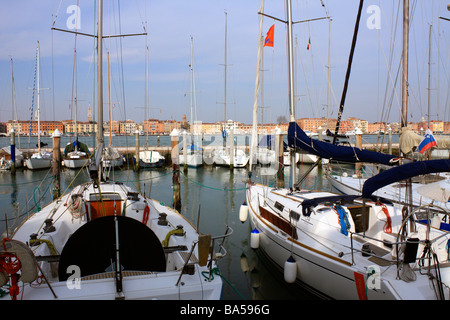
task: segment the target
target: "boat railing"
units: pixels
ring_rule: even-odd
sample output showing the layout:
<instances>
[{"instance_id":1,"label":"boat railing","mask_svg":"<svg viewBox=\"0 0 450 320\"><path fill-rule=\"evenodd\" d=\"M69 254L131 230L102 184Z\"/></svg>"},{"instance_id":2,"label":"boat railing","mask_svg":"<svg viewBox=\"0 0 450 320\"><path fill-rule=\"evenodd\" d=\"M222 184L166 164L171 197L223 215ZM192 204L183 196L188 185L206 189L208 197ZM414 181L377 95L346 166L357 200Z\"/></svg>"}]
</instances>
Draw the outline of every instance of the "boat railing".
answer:
<instances>
[{"instance_id":1,"label":"boat railing","mask_svg":"<svg viewBox=\"0 0 450 320\"><path fill-rule=\"evenodd\" d=\"M368 236L364 234L348 231L350 235L351 249L351 253L352 265L355 265L354 255L355 253L359 253L363 254L367 256L372 256L392 264L398 264L400 262L398 257L398 253L397 251L396 259L387 259L377 254L371 250L366 251L362 249L360 250L355 248L353 244L354 238L354 236L357 236L366 239L374 241L379 242L384 245L385 245L385 241ZM402 245L407 243L405 241L401 241L399 242L389 242L389 245L392 245L392 247L396 246L398 252L398 247L398 245Z\"/></svg>"},{"instance_id":2,"label":"boat railing","mask_svg":"<svg viewBox=\"0 0 450 320\"><path fill-rule=\"evenodd\" d=\"M407 238L399 233L395 242L389 242L389 245L392 246L392 258L388 259L384 257L387 253L384 256L376 253L372 248L363 246L361 249L356 249L353 244L354 236L380 243L385 246L385 241L368 236L364 234L349 231L351 246L351 255L352 265L355 265L355 253L360 253L367 257L374 257L378 260L386 261L390 265L396 265L397 269L397 278L408 282L416 280L415 272L409 265L409 263L417 263L419 269L419 273L428 275L431 281L433 280L438 299L445 299L444 288L448 291L448 287L441 278L440 273L441 264L437 255L431 248L432 243L443 237L448 236L448 231L430 241L428 235L426 240L413 239ZM419 244L423 245L424 254L419 259L417 256ZM408 253L408 245L417 246ZM399 241L400 237L407 240ZM431 274L434 269L435 275ZM369 244L373 242L366 242Z\"/></svg>"},{"instance_id":3,"label":"boat railing","mask_svg":"<svg viewBox=\"0 0 450 320\"><path fill-rule=\"evenodd\" d=\"M216 236L214 237L210 237L209 246L209 257L207 263L208 270L209 270L207 278L210 282L213 278L213 262L217 260L226 256L228 252L224 246L225 240L234 232L232 228L226 225L226 229L223 235ZM195 247L199 244L200 240L194 242L192 246L188 257L186 260L176 284L178 286L181 280L183 274L184 274L191 257L192 257ZM216 251L216 245L217 244L218 248Z\"/></svg>"},{"instance_id":4,"label":"boat railing","mask_svg":"<svg viewBox=\"0 0 450 320\"><path fill-rule=\"evenodd\" d=\"M224 244L225 240L234 232L232 228L227 225L226 224L226 229L223 235L218 236L214 237L211 238L211 257L210 261L215 260L217 261L218 259L222 258L227 255L228 251L225 249ZM215 248L216 240L218 245L218 250L216 253ZM209 263L211 268L212 263Z\"/></svg>"}]
</instances>

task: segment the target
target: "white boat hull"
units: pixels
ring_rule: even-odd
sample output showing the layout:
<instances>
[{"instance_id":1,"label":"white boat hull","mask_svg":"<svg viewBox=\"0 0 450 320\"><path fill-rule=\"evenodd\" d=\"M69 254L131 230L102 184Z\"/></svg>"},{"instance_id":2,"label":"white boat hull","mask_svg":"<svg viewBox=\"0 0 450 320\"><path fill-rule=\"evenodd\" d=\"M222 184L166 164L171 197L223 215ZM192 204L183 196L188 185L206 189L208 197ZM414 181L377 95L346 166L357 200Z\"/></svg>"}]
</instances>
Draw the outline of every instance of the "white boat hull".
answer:
<instances>
[{"instance_id":1,"label":"white boat hull","mask_svg":"<svg viewBox=\"0 0 450 320\"><path fill-rule=\"evenodd\" d=\"M28 169L34 170L51 168L52 154L47 152L45 153L38 154L33 154L31 158L27 159L26 159L25 163Z\"/></svg>"},{"instance_id":2,"label":"white boat hull","mask_svg":"<svg viewBox=\"0 0 450 320\"><path fill-rule=\"evenodd\" d=\"M303 215L301 203L303 199L333 195L326 192L312 192L308 190L291 195L287 189L276 189L258 185L251 185L248 189L246 198L249 210L249 217L252 230L259 230L259 248L283 271L287 259L292 255L296 264L296 276L297 282L313 292L323 297L335 299L436 299L436 294L427 275L422 275L415 271L417 279L411 283L398 279L395 264L396 260L392 260L393 251L386 247L375 247L385 259L394 261L389 265L378 264L361 254L363 242L357 241L360 236L354 234L353 239L339 232L341 227L336 213L328 207L320 205L314 208L309 218ZM401 210L389 209L392 221L392 233L383 232L384 222L380 216L370 215L368 233L380 229L375 235L381 241L396 242L395 234L401 220ZM377 288L367 288L367 269L373 266L381 273L380 280ZM450 283L450 268L441 266L440 271L445 284ZM369 209L371 213L381 211L373 202ZM285 206L281 213L275 209L277 201ZM356 224L350 216L350 231L355 232ZM370 243L372 249L372 241L361 238L364 243ZM445 235L442 243L446 242L449 236ZM439 259L447 260L442 254ZM290 220L293 224L288 228ZM448 291L444 295L448 299ZM439 231L432 231L439 235ZM297 215L298 221L293 218ZM264 213L265 209L270 214ZM436 251L443 250L439 247Z\"/></svg>"},{"instance_id":3,"label":"white boat hull","mask_svg":"<svg viewBox=\"0 0 450 320\"><path fill-rule=\"evenodd\" d=\"M165 161L165 158L158 152L149 150L139 151L139 163L140 167L145 168L151 168L162 167ZM134 158L136 161L135 157Z\"/></svg>"},{"instance_id":4,"label":"white boat hull","mask_svg":"<svg viewBox=\"0 0 450 320\"><path fill-rule=\"evenodd\" d=\"M199 167L203 165L203 157L201 153L199 153L195 152L197 153L187 154L186 157L187 161L186 162L188 166L189 167L195 167L193 168ZM185 158L184 154L180 154L179 157L179 163L182 167L185 163Z\"/></svg>"},{"instance_id":5,"label":"white boat hull","mask_svg":"<svg viewBox=\"0 0 450 320\"><path fill-rule=\"evenodd\" d=\"M63 162L64 162L64 166L71 169L76 169L84 167L82 166L87 166L89 159L64 159Z\"/></svg>"},{"instance_id":6,"label":"white boat hull","mask_svg":"<svg viewBox=\"0 0 450 320\"><path fill-rule=\"evenodd\" d=\"M213 159L213 163L218 166L230 166L231 164L231 159L230 154L228 149L223 148L219 148L219 149L214 150ZM233 166L235 168L242 168L244 167L248 164L249 160L249 156L247 156L243 150L237 149L236 148L234 157Z\"/></svg>"},{"instance_id":7,"label":"white boat hull","mask_svg":"<svg viewBox=\"0 0 450 320\"><path fill-rule=\"evenodd\" d=\"M121 157L113 159L103 159L102 162L103 167L108 168L119 167L123 166L123 158Z\"/></svg>"},{"instance_id":8,"label":"white boat hull","mask_svg":"<svg viewBox=\"0 0 450 320\"><path fill-rule=\"evenodd\" d=\"M66 157L63 160L64 166L68 168L75 169L82 168L83 166L87 166L90 160L86 153L79 151L74 151L69 153L68 153Z\"/></svg>"}]
</instances>

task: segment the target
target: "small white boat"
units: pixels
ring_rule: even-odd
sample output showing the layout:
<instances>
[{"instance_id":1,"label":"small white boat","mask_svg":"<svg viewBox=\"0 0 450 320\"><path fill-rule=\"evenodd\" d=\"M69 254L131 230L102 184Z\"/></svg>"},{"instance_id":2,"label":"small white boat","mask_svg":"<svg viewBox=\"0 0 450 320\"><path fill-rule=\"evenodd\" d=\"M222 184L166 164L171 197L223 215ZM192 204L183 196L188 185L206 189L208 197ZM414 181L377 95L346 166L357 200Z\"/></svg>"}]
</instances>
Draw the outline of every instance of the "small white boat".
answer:
<instances>
[{"instance_id":1,"label":"small white boat","mask_svg":"<svg viewBox=\"0 0 450 320\"><path fill-rule=\"evenodd\" d=\"M123 157L116 148L115 148L111 146L108 146L104 148L102 159L102 161L103 167L108 168L120 167L123 166L123 161L124 163Z\"/></svg>"},{"instance_id":2,"label":"small white boat","mask_svg":"<svg viewBox=\"0 0 450 320\"><path fill-rule=\"evenodd\" d=\"M144 150L139 152L139 166L142 168L153 168L162 167L165 161L165 158L157 151L148 150ZM135 161L136 161L135 155L134 157Z\"/></svg>"},{"instance_id":3,"label":"small white boat","mask_svg":"<svg viewBox=\"0 0 450 320\"><path fill-rule=\"evenodd\" d=\"M37 153L34 153L30 158L26 160L26 165L29 169L34 170L43 169L47 169L51 167L51 161L54 155L50 152L46 152L41 150L41 141L40 118L40 83L39 79L40 79L39 73L40 67L39 60L40 52L39 41L37 44L36 75L36 79L37 79L36 83L37 105L38 132L38 136L37 145L38 149Z\"/></svg>"},{"instance_id":4,"label":"small white boat","mask_svg":"<svg viewBox=\"0 0 450 320\"><path fill-rule=\"evenodd\" d=\"M63 160L65 168L66 167L72 169L76 169L80 168L85 167L89 164L89 157L87 153L80 151L74 151L69 153L65 156Z\"/></svg>"},{"instance_id":5,"label":"small white boat","mask_svg":"<svg viewBox=\"0 0 450 320\"><path fill-rule=\"evenodd\" d=\"M0 151L0 170L10 170L11 168L12 163L11 158L11 146L3 147ZM15 168L19 168L23 167L23 163L24 159L22 152L15 146Z\"/></svg>"},{"instance_id":6,"label":"small white boat","mask_svg":"<svg viewBox=\"0 0 450 320\"><path fill-rule=\"evenodd\" d=\"M25 163L28 169L34 170L43 169L47 169L51 167L51 162L53 158L53 154L49 152L43 151L39 151L41 152L35 153L30 157L31 158L26 159Z\"/></svg>"},{"instance_id":7,"label":"small white boat","mask_svg":"<svg viewBox=\"0 0 450 320\"><path fill-rule=\"evenodd\" d=\"M221 147L223 148L218 148L214 150L213 155L213 163L218 166L230 166L231 162L231 158L229 148L225 148ZM248 163L249 161L249 157L243 150L239 149L235 149L234 152L234 159L233 164L234 168L241 168L245 167Z\"/></svg>"},{"instance_id":8,"label":"small white boat","mask_svg":"<svg viewBox=\"0 0 450 320\"><path fill-rule=\"evenodd\" d=\"M87 167L90 161L90 153L86 144L82 143L78 141L71 142L73 143L68 143L63 153L63 163L65 167L73 169L79 169L77 168Z\"/></svg>"},{"instance_id":9,"label":"small white boat","mask_svg":"<svg viewBox=\"0 0 450 320\"><path fill-rule=\"evenodd\" d=\"M189 154L189 150L186 156L186 162L188 167L197 168L203 165L203 158L202 153L197 151ZM180 153L179 158L179 160L180 166L184 166L185 162L185 157L184 153Z\"/></svg>"}]
</instances>

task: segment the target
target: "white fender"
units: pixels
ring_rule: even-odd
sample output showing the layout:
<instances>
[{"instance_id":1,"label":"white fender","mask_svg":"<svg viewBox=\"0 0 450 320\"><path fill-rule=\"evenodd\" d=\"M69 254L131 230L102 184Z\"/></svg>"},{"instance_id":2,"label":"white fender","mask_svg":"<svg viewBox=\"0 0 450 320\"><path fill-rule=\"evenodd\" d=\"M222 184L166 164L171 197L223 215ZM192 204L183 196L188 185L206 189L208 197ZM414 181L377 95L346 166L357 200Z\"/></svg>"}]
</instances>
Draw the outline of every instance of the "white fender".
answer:
<instances>
[{"instance_id":1,"label":"white fender","mask_svg":"<svg viewBox=\"0 0 450 320\"><path fill-rule=\"evenodd\" d=\"M241 205L239 213L239 218L242 223L243 223L247 220L248 214L248 206L246 202L245 202Z\"/></svg>"},{"instance_id":2,"label":"white fender","mask_svg":"<svg viewBox=\"0 0 450 320\"><path fill-rule=\"evenodd\" d=\"M293 257L291 256L285 261L284 268L284 280L288 283L293 283L296 281L297 269L297 264Z\"/></svg>"},{"instance_id":3,"label":"white fender","mask_svg":"<svg viewBox=\"0 0 450 320\"><path fill-rule=\"evenodd\" d=\"M251 232L250 245L252 249L257 249L259 246L259 239L260 233L256 228Z\"/></svg>"}]
</instances>

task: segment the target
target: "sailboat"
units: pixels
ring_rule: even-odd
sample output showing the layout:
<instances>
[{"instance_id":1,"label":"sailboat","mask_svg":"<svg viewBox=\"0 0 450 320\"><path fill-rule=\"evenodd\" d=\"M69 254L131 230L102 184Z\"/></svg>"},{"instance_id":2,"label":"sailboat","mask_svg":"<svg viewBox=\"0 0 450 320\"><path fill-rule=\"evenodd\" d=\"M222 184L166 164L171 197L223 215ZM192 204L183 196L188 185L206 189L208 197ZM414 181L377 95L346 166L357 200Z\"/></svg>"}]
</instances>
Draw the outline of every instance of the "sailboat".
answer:
<instances>
[{"instance_id":1,"label":"sailboat","mask_svg":"<svg viewBox=\"0 0 450 320\"><path fill-rule=\"evenodd\" d=\"M78 299L88 300L107 299L183 299L187 300L220 299L223 285L222 277L217 276L217 259L225 254L224 241L233 231L228 227L223 235L213 237L206 234L200 234L188 220L176 211L150 198L146 197L127 185L105 180L101 168L101 159L104 145L102 108L98 108L98 121L97 148L94 161L88 166L92 181L78 185L70 192L49 204L29 217L10 235L3 239L0 251L2 266L0 274L0 287L9 294L3 295L0 299L47 299L51 300ZM102 0L98 1L98 13L97 57L98 65L98 105L103 106L102 75L102 15L103 9Z\"/></svg>"},{"instance_id":2,"label":"sailboat","mask_svg":"<svg viewBox=\"0 0 450 320\"><path fill-rule=\"evenodd\" d=\"M13 163L12 158L11 151L14 150L14 154L15 160L14 162L15 168L19 168L23 166L23 162L24 158L22 153L19 148L14 145L14 149L10 146L4 147L0 149L0 171L4 171L11 170L12 164ZM13 68L13 60L12 57L10 61L11 63L11 70L12 104L12 129L16 135L15 130L18 130L17 119L18 118L13 115L17 114L15 99L15 86Z\"/></svg>"},{"instance_id":3,"label":"sailboat","mask_svg":"<svg viewBox=\"0 0 450 320\"><path fill-rule=\"evenodd\" d=\"M146 128L145 133L146 131L146 143L144 149L139 151L139 166L142 168L158 168L163 166L165 162L165 157L158 152L159 151L149 150L148 133L149 126L148 119L149 121L148 112L148 45L146 48L146 66L145 89L146 87L145 96L145 106L146 114L145 114L147 121ZM136 161L136 156L133 156L134 161Z\"/></svg>"},{"instance_id":4,"label":"sailboat","mask_svg":"<svg viewBox=\"0 0 450 320\"><path fill-rule=\"evenodd\" d=\"M111 105L111 86L110 81L111 79L110 74L109 51L107 55L108 63L108 99L109 121L109 145L105 147L103 154L102 160L104 168L110 168L119 167L123 166L123 157L117 149L112 146L112 137L113 133L112 128Z\"/></svg>"},{"instance_id":5,"label":"sailboat","mask_svg":"<svg viewBox=\"0 0 450 320\"><path fill-rule=\"evenodd\" d=\"M297 282L321 297L336 299L449 299L450 269L445 263L448 258L445 247L450 238L449 233L430 227L429 220L424 225L413 219L416 211L407 211L403 217L402 210L371 196L373 189L367 190L363 197L336 194L329 192L297 189L294 184L296 180L295 171L291 170L290 186L286 188L276 188L253 183L250 171L245 203L241 207L240 217L241 221L249 220L252 231L250 238L251 247L264 252L277 267L283 270L285 281L289 283ZM293 80L292 29L292 15L291 0L286 1L290 108L291 116L288 137L292 160L294 156L294 149L304 145L303 137L309 139L295 122L295 105ZM363 0L359 4L357 24L358 26ZM337 152L336 156L351 156L344 149L343 153ZM390 161L389 155L381 155L383 161ZM360 156L364 158L373 154L361 152ZM330 144L330 152L336 146ZM313 145L320 148L326 145ZM354 36L352 51L356 40ZM262 3L260 12L264 12Z\"/></svg>"},{"instance_id":6,"label":"sailboat","mask_svg":"<svg viewBox=\"0 0 450 320\"><path fill-rule=\"evenodd\" d=\"M33 154L32 154L30 158L26 159L25 163L28 168L33 170L36 169L47 169L51 167L51 163L53 156L52 152L41 151L41 138L40 115L40 93L39 58L40 54L39 41L37 44L37 50L36 73L36 83L37 105L37 110L38 132L38 140L37 144L38 152Z\"/></svg>"},{"instance_id":7,"label":"sailboat","mask_svg":"<svg viewBox=\"0 0 450 320\"><path fill-rule=\"evenodd\" d=\"M203 157L201 148L198 142L196 143L194 142L199 140L200 135L193 132L194 128L197 128L197 126L194 127L194 113L193 109L194 93L194 74L193 51L193 38L191 35L191 50L190 73L191 86L190 109L190 127L191 145L187 147L187 141L183 141L184 146L182 151L179 155L179 162L182 167L185 163L189 167L197 168L203 165ZM183 139L187 139L187 135L183 134Z\"/></svg>"},{"instance_id":8,"label":"sailboat","mask_svg":"<svg viewBox=\"0 0 450 320\"><path fill-rule=\"evenodd\" d=\"M443 195L438 193L441 188L444 192L450 192L450 173L441 170L438 174L425 174L418 171L410 163L404 167L411 168L408 177L400 174L398 179L394 179L391 184L384 184L374 192L375 195L391 201L397 205L402 206L409 204L417 208L431 203L443 208L450 209L449 199L441 196ZM388 169L384 166L375 166L366 165L364 169L364 177L361 171L350 175L346 172L342 173L336 173L333 169L327 170L325 174L331 186L339 192L351 195L361 195L363 191L363 187L370 176ZM408 101L406 97L408 77L408 43L406 43L405 54L406 60L402 62L403 70L402 92L404 96L402 100L402 126L399 140L400 152L406 157L415 158L413 151L417 149L424 137L417 134L408 129L406 120L408 107ZM428 127L430 127L430 70L431 60L431 26L430 24L429 35L428 78ZM446 149L450 146L450 137L441 136L435 138L437 148ZM396 173L406 169L398 168L399 169L389 171L392 176L397 177ZM437 194L427 192L427 188L433 190L433 186L439 186L435 188ZM429 166L428 162L424 162L423 167ZM411 181L405 181L406 178L411 179ZM408 162L413 160L405 160Z\"/></svg>"},{"instance_id":9,"label":"sailboat","mask_svg":"<svg viewBox=\"0 0 450 320\"><path fill-rule=\"evenodd\" d=\"M83 143L78 140L77 108L77 70L76 63L77 59L76 44L76 39L77 35L75 35L74 63L74 102L74 116L75 114L74 128L75 138L73 142L67 144L63 152L63 162L65 167L72 169L78 169L87 166L90 160L90 152L86 144Z\"/></svg>"},{"instance_id":10,"label":"sailboat","mask_svg":"<svg viewBox=\"0 0 450 320\"><path fill-rule=\"evenodd\" d=\"M224 119L222 131L223 143L223 147L218 147L213 150L212 157L212 161L215 165L220 166L225 166L230 167L231 163L233 166L233 168L243 168L248 164L249 160L249 156L245 152L245 151L234 147L234 141L231 140L230 147L226 146L226 137L230 134L234 134L235 127L232 123L228 133L226 127L227 127L227 58L227 12L225 12L225 30L224 71ZM232 122L230 119L228 123Z\"/></svg>"}]
</instances>

